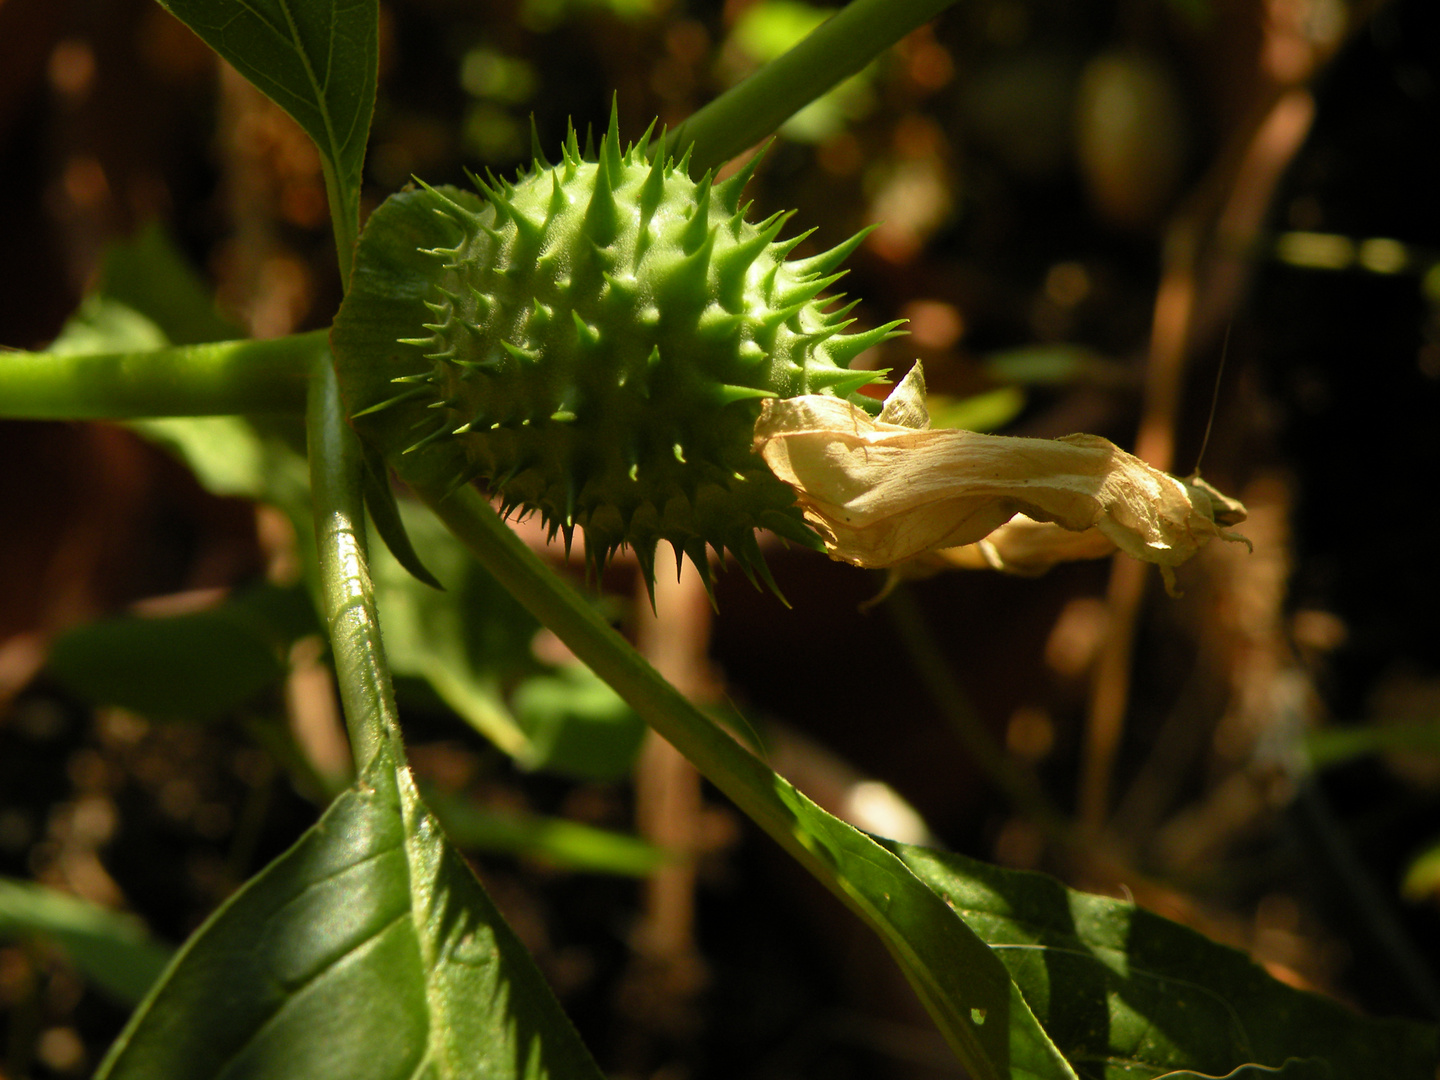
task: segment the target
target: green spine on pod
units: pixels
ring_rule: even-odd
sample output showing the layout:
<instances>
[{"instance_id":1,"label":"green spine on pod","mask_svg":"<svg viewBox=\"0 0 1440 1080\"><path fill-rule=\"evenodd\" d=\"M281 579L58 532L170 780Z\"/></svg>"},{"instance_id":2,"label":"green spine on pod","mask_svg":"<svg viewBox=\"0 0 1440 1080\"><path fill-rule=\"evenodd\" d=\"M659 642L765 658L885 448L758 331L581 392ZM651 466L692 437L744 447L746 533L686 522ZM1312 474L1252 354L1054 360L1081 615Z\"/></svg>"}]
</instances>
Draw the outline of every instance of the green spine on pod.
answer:
<instances>
[{"instance_id":1,"label":"green spine on pod","mask_svg":"<svg viewBox=\"0 0 1440 1080\"><path fill-rule=\"evenodd\" d=\"M851 304L830 312L823 292L843 275L835 269L865 234L814 257L786 261L804 236L778 241L787 213L749 224L739 200L752 166L713 186L708 175L697 182L647 136L622 152L614 114L594 161L583 159L573 129L557 166L537 161L513 181L472 178L484 199L452 188L423 188L395 195L372 215L359 244L351 286L331 334L341 386L356 425L403 474L422 463L458 484L474 481L499 498L504 512L540 512L552 536L583 529L588 563L598 571L618 548L632 548L649 584L657 541L668 541L692 560L709 586L707 548L732 553L748 575L768 578L753 532L759 527L816 548L789 489L750 450L760 399L822 393L847 397L884 373L847 367L861 351L897 333L897 323L849 334Z\"/></svg>"}]
</instances>

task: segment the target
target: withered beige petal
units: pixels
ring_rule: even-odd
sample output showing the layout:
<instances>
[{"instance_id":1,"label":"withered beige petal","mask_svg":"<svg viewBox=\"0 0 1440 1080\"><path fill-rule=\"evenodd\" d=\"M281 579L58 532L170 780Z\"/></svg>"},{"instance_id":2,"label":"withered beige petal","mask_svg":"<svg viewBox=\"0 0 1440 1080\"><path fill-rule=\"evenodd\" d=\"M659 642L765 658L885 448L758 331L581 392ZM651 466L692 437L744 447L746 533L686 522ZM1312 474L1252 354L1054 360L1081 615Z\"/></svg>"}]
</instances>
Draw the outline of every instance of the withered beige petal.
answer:
<instances>
[{"instance_id":1,"label":"withered beige petal","mask_svg":"<svg viewBox=\"0 0 1440 1080\"><path fill-rule=\"evenodd\" d=\"M1037 521L1023 514L1019 514L978 542L957 547L939 549L926 556L942 566L977 569L988 568L1022 576L1038 576L1061 562L1103 558L1116 552L1116 545L1096 527L1077 532L1068 530L1053 522Z\"/></svg>"},{"instance_id":2,"label":"withered beige petal","mask_svg":"<svg viewBox=\"0 0 1440 1080\"><path fill-rule=\"evenodd\" d=\"M1094 529L1099 535L1057 545L1048 527L1024 537L1025 525L1003 540L1015 554L998 557L1023 572L1043 569L1052 554L1070 550L1085 558L1099 552L1103 540L1136 557L1159 564L1166 575L1212 537L1241 540L1221 527L1244 520L1244 508L1201 481L1186 482L1151 467L1099 436L1079 434L1052 440L988 435L959 430L927 430L923 406L923 382L917 373L901 384L879 420L835 397L807 396L765 402L755 429L755 448L774 473L794 489L803 512L833 557L865 567L888 567L933 550L976 544L1019 515L1081 534ZM888 423L889 416L903 417L904 423Z\"/></svg>"}]
</instances>

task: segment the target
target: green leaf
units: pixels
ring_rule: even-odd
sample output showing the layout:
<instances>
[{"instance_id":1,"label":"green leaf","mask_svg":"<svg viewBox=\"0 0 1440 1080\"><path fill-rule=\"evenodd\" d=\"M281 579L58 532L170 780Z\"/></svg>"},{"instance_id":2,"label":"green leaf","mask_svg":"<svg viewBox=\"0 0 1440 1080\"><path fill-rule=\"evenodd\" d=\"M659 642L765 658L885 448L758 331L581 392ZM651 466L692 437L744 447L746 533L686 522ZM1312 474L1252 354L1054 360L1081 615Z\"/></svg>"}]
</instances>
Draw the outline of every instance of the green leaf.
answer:
<instances>
[{"instance_id":1,"label":"green leaf","mask_svg":"<svg viewBox=\"0 0 1440 1080\"><path fill-rule=\"evenodd\" d=\"M37 884L0 878L0 938L38 936L57 943L87 978L120 1003L133 1004L143 997L157 979L169 959L171 952L153 941L138 920Z\"/></svg>"},{"instance_id":2,"label":"green leaf","mask_svg":"<svg viewBox=\"0 0 1440 1080\"><path fill-rule=\"evenodd\" d=\"M165 7L300 124L320 150L343 275L347 280L351 254L358 231L362 167L375 99L378 67L378 0L159 0Z\"/></svg>"},{"instance_id":3,"label":"green leaf","mask_svg":"<svg viewBox=\"0 0 1440 1080\"><path fill-rule=\"evenodd\" d=\"M421 485L415 490L494 575L588 666L613 687L642 717L808 870L859 914L886 944L971 1076L980 1080L1035 1077L1074 1080L1075 1074L1042 1029L995 954L892 851L823 811L745 749L655 672L603 619L550 571L478 493L437 480L434 487Z\"/></svg>"},{"instance_id":4,"label":"green leaf","mask_svg":"<svg viewBox=\"0 0 1440 1080\"><path fill-rule=\"evenodd\" d=\"M362 480L365 504L377 532L394 558L417 580L437 590L443 590L443 586L424 565L414 547L401 518L398 502L390 482L389 472L383 458L372 447L362 446L364 457Z\"/></svg>"},{"instance_id":5,"label":"green leaf","mask_svg":"<svg viewBox=\"0 0 1440 1080\"><path fill-rule=\"evenodd\" d=\"M1004 870L957 855L892 843L904 862L937 892L998 955L1047 1032L1083 1078L1121 1080L1192 1075L1262 1077L1343 1077L1347 1080L1433 1080L1437 1047L1435 1027L1407 1021L1364 1019L1333 1001L1280 984L1241 953L1129 903L1074 891L1041 874Z\"/></svg>"},{"instance_id":6,"label":"green leaf","mask_svg":"<svg viewBox=\"0 0 1440 1080\"><path fill-rule=\"evenodd\" d=\"M125 616L82 626L63 634L51 648L49 672L71 693L93 702L120 706L154 718L211 718L242 705L284 677L288 648L299 636L319 630L307 597L299 590L264 585L208 609L171 616Z\"/></svg>"},{"instance_id":7,"label":"green leaf","mask_svg":"<svg viewBox=\"0 0 1440 1080\"><path fill-rule=\"evenodd\" d=\"M97 294L86 297L66 322L47 352L58 355L79 355L109 353L138 352L163 348L170 343L162 330L152 319L122 301Z\"/></svg>"},{"instance_id":8,"label":"green leaf","mask_svg":"<svg viewBox=\"0 0 1440 1080\"><path fill-rule=\"evenodd\" d=\"M1390 723L1372 722L1365 725L1327 728L1309 733L1303 741L1313 767L1322 768L1365 755L1379 753L1414 753L1432 757L1440 755L1440 721L1420 721L1409 720Z\"/></svg>"},{"instance_id":9,"label":"green leaf","mask_svg":"<svg viewBox=\"0 0 1440 1080\"><path fill-rule=\"evenodd\" d=\"M487 809L463 798L426 791L426 800L451 840L461 848L522 856L564 869L632 876L645 876L674 858L668 851L638 838L563 819Z\"/></svg>"},{"instance_id":10,"label":"green leaf","mask_svg":"<svg viewBox=\"0 0 1440 1080\"><path fill-rule=\"evenodd\" d=\"M384 624L386 651L394 674L422 677L459 716L508 755L524 755L529 741L504 702L503 685L514 678L532 673L538 666L530 655L530 643L539 627L533 618L423 509L407 504L400 506L404 528L424 565L433 570L446 587L443 592L421 583L387 551L373 550L371 569Z\"/></svg>"},{"instance_id":11,"label":"green leaf","mask_svg":"<svg viewBox=\"0 0 1440 1080\"><path fill-rule=\"evenodd\" d=\"M875 929L974 1077L1005 1077L1011 1080L1075 1080L1075 1075L996 956L963 920L956 917L939 894L911 874L908 867L874 839L823 811L776 774L771 773L774 791L794 815L794 836L819 863L811 871L838 888Z\"/></svg>"},{"instance_id":12,"label":"green leaf","mask_svg":"<svg viewBox=\"0 0 1440 1080\"><path fill-rule=\"evenodd\" d=\"M1128 366L1088 348L1069 344L1053 344L1021 347L993 354L984 361L984 371L1000 383L1039 386L1091 385L1104 388L1121 389L1132 387L1137 383L1135 373Z\"/></svg>"},{"instance_id":13,"label":"green leaf","mask_svg":"<svg viewBox=\"0 0 1440 1080\"><path fill-rule=\"evenodd\" d=\"M385 742L358 784L344 793L296 845L243 887L192 937L101 1064L96 1080L245 1077L249 1080L451 1080L506 1080L513 1077L600 1080L599 1072L530 958L424 806L392 744Z\"/></svg>"},{"instance_id":14,"label":"green leaf","mask_svg":"<svg viewBox=\"0 0 1440 1080\"><path fill-rule=\"evenodd\" d=\"M640 750L646 728L635 712L604 682L582 665L569 665L554 675L540 675L527 680L516 689L511 702L519 724L530 740L519 760L525 767L575 778L605 781L619 780L629 773Z\"/></svg>"},{"instance_id":15,"label":"green leaf","mask_svg":"<svg viewBox=\"0 0 1440 1080\"><path fill-rule=\"evenodd\" d=\"M208 287L161 227L151 224L133 237L107 245L102 261L99 294L120 302L150 319L172 344L192 344L230 340L244 336L242 329L218 315Z\"/></svg>"},{"instance_id":16,"label":"green leaf","mask_svg":"<svg viewBox=\"0 0 1440 1080\"><path fill-rule=\"evenodd\" d=\"M1027 396L1019 387L1001 387L994 390L961 398L956 398L935 394L927 395L926 406L930 414L930 426L935 429L950 428L984 432L993 431L1013 421L1025 408Z\"/></svg>"}]
</instances>

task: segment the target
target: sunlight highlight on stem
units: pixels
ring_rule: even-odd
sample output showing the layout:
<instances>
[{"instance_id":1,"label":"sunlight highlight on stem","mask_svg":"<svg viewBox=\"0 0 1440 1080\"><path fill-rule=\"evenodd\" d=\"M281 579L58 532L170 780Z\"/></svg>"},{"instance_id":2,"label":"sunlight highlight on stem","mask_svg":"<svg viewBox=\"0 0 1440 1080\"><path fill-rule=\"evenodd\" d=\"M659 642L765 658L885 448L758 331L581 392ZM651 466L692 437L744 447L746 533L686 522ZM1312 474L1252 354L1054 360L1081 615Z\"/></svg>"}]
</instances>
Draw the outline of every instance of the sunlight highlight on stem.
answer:
<instances>
[{"instance_id":1,"label":"sunlight highlight on stem","mask_svg":"<svg viewBox=\"0 0 1440 1080\"><path fill-rule=\"evenodd\" d=\"M332 366L323 362L314 378L307 413L307 428L316 532L325 615L351 748L357 771L362 773L387 738L398 738L397 714L389 668L384 654L366 548L364 510L361 484L362 454L357 437L346 422Z\"/></svg>"},{"instance_id":2,"label":"sunlight highlight on stem","mask_svg":"<svg viewBox=\"0 0 1440 1080\"><path fill-rule=\"evenodd\" d=\"M0 417L19 419L127 419L269 413L301 414L305 406L307 386L318 356L328 356L327 329L272 339L219 342L122 353L90 354L0 351L5 378L0 383Z\"/></svg>"},{"instance_id":3,"label":"sunlight highlight on stem","mask_svg":"<svg viewBox=\"0 0 1440 1080\"><path fill-rule=\"evenodd\" d=\"M694 143L691 169L694 176L721 164L768 137L793 114L863 68L895 43L951 5L956 0L853 0L794 47L686 119L667 142L677 153Z\"/></svg>"}]
</instances>

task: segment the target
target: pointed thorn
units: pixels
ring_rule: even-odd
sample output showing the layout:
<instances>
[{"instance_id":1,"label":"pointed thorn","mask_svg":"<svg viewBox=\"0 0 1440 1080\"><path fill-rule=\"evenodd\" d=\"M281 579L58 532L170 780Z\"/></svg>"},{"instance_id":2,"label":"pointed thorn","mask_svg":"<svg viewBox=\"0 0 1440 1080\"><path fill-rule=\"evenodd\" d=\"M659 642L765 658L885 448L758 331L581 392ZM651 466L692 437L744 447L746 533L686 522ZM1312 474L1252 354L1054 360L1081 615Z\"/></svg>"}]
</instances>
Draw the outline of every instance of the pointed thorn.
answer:
<instances>
[{"instance_id":1,"label":"pointed thorn","mask_svg":"<svg viewBox=\"0 0 1440 1080\"><path fill-rule=\"evenodd\" d=\"M600 340L601 334L598 328L589 324L576 312L571 309L572 319L576 329L579 340L585 346L593 346Z\"/></svg>"},{"instance_id":2,"label":"pointed thorn","mask_svg":"<svg viewBox=\"0 0 1440 1080\"><path fill-rule=\"evenodd\" d=\"M624 165L618 127L618 93L612 93L612 105L607 132L602 138L601 145L601 155L614 175L618 175Z\"/></svg>"},{"instance_id":3,"label":"pointed thorn","mask_svg":"<svg viewBox=\"0 0 1440 1080\"><path fill-rule=\"evenodd\" d=\"M381 412L394 406L429 396L430 390L425 387L416 387L353 414L351 420L356 419Z\"/></svg>"},{"instance_id":4,"label":"pointed thorn","mask_svg":"<svg viewBox=\"0 0 1440 1080\"><path fill-rule=\"evenodd\" d=\"M666 169L665 152L665 136L662 132L650 169L640 193L638 204L641 211L642 222L647 223L663 199Z\"/></svg>"},{"instance_id":5,"label":"pointed thorn","mask_svg":"<svg viewBox=\"0 0 1440 1080\"><path fill-rule=\"evenodd\" d=\"M542 358L538 352L524 349L510 342L502 340L500 344L507 354L514 359L522 363L536 363Z\"/></svg>"},{"instance_id":6,"label":"pointed thorn","mask_svg":"<svg viewBox=\"0 0 1440 1080\"><path fill-rule=\"evenodd\" d=\"M749 181L753 176L760 162L774 141L773 135L760 148L753 156L730 177L716 184L716 194L722 206L732 213L738 212L740 198Z\"/></svg>"},{"instance_id":7,"label":"pointed thorn","mask_svg":"<svg viewBox=\"0 0 1440 1080\"><path fill-rule=\"evenodd\" d=\"M700 182L700 194L693 207L690 218L681 236L681 248L687 255L694 254L709 238L713 246L713 237L716 230L710 225L710 186L706 179Z\"/></svg>"},{"instance_id":8,"label":"pointed thorn","mask_svg":"<svg viewBox=\"0 0 1440 1080\"><path fill-rule=\"evenodd\" d=\"M531 143L531 154L534 167L537 172L542 168L549 168L550 164L543 151L533 110L529 116Z\"/></svg>"},{"instance_id":9,"label":"pointed thorn","mask_svg":"<svg viewBox=\"0 0 1440 1080\"><path fill-rule=\"evenodd\" d=\"M858 248L871 233L879 226L877 222L861 230L845 241L828 250L817 255L791 262L789 267L799 276L814 274L827 274L833 271Z\"/></svg>"},{"instance_id":10,"label":"pointed thorn","mask_svg":"<svg viewBox=\"0 0 1440 1080\"><path fill-rule=\"evenodd\" d=\"M631 151L627 156L627 164L632 164L636 160L648 160L649 144L658 120L652 119L642 135L639 141L632 146Z\"/></svg>"},{"instance_id":11,"label":"pointed thorn","mask_svg":"<svg viewBox=\"0 0 1440 1080\"><path fill-rule=\"evenodd\" d=\"M741 401L757 400L776 396L775 391L730 384L713 384L711 391L714 402L718 405L722 406Z\"/></svg>"},{"instance_id":12,"label":"pointed thorn","mask_svg":"<svg viewBox=\"0 0 1440 1080\"><path fill-rule=\"evenodd\" d=\"M620 217L614 194L614 181L619 169L612 171L607 159L602 159L597 168L593 192L586 211L585 220L591 240L601 249L612 243L619 229Z\"/></svg>"},{"instance_id":13,"label":"pointed thorn","mask_svg":"<svg viewBox=\"0 0 1440 1080\"><path fill-rule=\"evenodd\" d=\"M655 579L654 568L656 545L654 540L635 542L631 545L643 580L646 586L653 615L657 614L655 596Z\"/></svg>"},{"instance_id":14,"label":"pointed thorn","mask_svg":"<svg viewBox=\"0 0 1440 1080\"><path fill-rule=\"evenodd\" d=\"M817 230L813 227L788 240L778 242L773 249L777 258L784 259L801 243L812 235Z\"/></svg>"},{"instance_id":15,"label":"pointed thorn","mask_svg":"<svg viewBox=\"0 0 1440 1080\"><path fill-rule=\"evenodd\" d=\"M904 324L904 320L896 320L865 332L833 338L826 345L825 351L837 366L846 367L863 351L886 340L903 335L904 332L896 329Z\"/></svg>"},{"instance_id":16,"label":"pointed thorn","mask_svg":"<svg viewBox=\"0 0 1440 1080\"><path fill-rule=\"evenodd\" d=\"M475 211L463 205L433 186L414 176L415 181L424 190L439 200L466 221L472 224L478 224L479 216ZM437 208L437 212L445 216L444 212Z\"/></svg>"}]
</instances>

